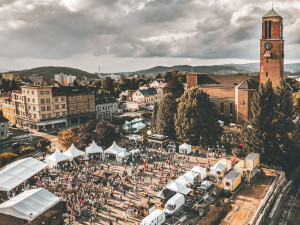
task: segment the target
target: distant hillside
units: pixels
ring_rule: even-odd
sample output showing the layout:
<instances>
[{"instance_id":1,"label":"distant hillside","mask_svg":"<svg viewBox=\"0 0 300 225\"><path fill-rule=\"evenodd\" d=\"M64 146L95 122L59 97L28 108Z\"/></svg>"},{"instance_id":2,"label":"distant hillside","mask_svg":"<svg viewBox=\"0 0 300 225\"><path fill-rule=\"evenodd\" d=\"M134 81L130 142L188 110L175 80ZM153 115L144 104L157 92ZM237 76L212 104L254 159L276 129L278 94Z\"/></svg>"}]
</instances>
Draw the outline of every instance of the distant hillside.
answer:
<instances>
[{"instance_id":1,"label":"distant hillside","mask_svg":"<svg viewBox=\"0 0 300 225\"><path fill-rule=\"evenodd\" d=\"M251 63L247 64L227 64L223 65L203 66L199 66L181 65L169 67L159 66L154 67L149 69L132 72L126 74L143 74L147 76L151 76L155 75L159 73L163 74L166 72L177 70L181 72L198 72L211 74L218 75L229 75L239 73L246 73L255 74L259 73L260 68L260 64L258 63ZM300 73L300 63L295 63L297 64L285 64L285 74L288 75L299 75Z\"/></svg>"},{"instance_id":2,"label":"distant hillside","mask_svg":"<svg viewBox=\"0 0 300 225\"><path fill-rule=\"evenodd\" d=\"M15 74L19 74L21 76L29 76L33 74L37 74L44 77L53 79L54 78L54 74L64 73L64 74L77 76L77 77L79 80L83 78L84 77L92 78L96 78L97 76L98 75L94 74L78 69L67 67L54 67L51 66L47 67L41 67L24 70L16 71L9 71Z\"/></svg>"}]
</instances>

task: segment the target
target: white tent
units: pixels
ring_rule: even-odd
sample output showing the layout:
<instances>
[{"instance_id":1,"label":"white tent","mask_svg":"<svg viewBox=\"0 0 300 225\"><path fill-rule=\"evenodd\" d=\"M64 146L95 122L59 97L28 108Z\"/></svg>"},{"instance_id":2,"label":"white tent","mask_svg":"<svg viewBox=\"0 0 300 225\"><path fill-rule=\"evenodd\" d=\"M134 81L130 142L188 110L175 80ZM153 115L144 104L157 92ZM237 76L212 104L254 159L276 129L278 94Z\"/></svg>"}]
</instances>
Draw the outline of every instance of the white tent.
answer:
<instances>
[{"instance_id":1,"label":"white tent","mask_svg":"<svg viewBox=\"0 0 300 225\"><path fill-rule=\"evenodd\" d=\"M225 173L226 169L226 165L225 165L221 163L217 163L212 167L210 169L210 173L215 173L219 172L221 173Z\"/></svg>"},{"instance_id":2,"label":"white tent","mask_svg":"<svg viewBox=\"0 0 300 225\"><path fill-rule=\"evenodd\" d=\"M140 153L140 150L139 149L135 149L130 151L128 151L132 154L136 154Z\"/></svg>"},{"instance_id":3,"label":"white tent","mask_svg":"<svg viewBox=\"0 0 300 225\"><path fill-rule=\"evenodd\" d=\"M129 135L129 140L133 140L136 141L140 139L141 137L141 135L131 135L130 137Z\"/></svg>"},{"instance_id":4,"label":"white tent","mask_svg":"<svg viewBox=\"0 0 300 225\"><path fill-rule=\"evenodd\" d=\"M79 150L73 145L75 144L72 144L69 150L65 152L62 153L67 156L72 160L73 160L73 158L84 155L86 153L84 152Z\"/></svg>"},{"instance_id":5,"label":"white tent","mask_svg":"<svg viewBox=\"0 0 300 225\"><path fill-rule=\"evenodd\" d=\"M0 205L0 213L8 215L26 220L30 220L31 215L34 219L55 205L60 202L60 198L43 188L33 189L25 191L24 192L5 202Z\"/></svg>"},{"instance_id":6,"label":"white tent","mask_svg":"<svg viewBox=\"0 0 300 225\"><path fill-rule=\"evenodd\" d=\"M123 151L117 154L118 159L119 158L126 158L130 156L130 153L126 152L127 151Z\"/></svg>"},{"instance_id":7,"label":"white tent","mask_svg":"<svg viewBox=\"0 0 300 225\"><path fill-rule=\"evenodd\" d=\"M25 181L39 172L46 167L47 167L47 164L31 157L21 159L10 164L0 169L0 191L9 191L21 184L25 182Z\"/></svg>"},{"instance_id":8,"label":"white tent","mask_svg":"<svg viewBox=\"0 0 300 225\"><path fill-rule=\"evenodd\" d=\"M172 181L173 182L168 183L166 187L167 188L176 192L177 192L181 193L185 195L189 193L192 190L188 188L187 188L185 184L184 186L184 184Z\"/></svg>"},{"instance_id":9,"label":"white tent","mask_svg":"<svg viewBox=\"0 0 300 225\"><path fill-rule=\"evenodd\" d=\"M142 121L142 118L136 118L131 121L129 122L133 123L137 123Z\"/></svg>"},{"instance_id":10,"label":"white tent","mask_svg":"<svg viewBox=\"0 0 300 225\"><path fill-rule=\"evenodd\" d=\"M102 154L104 153L102 147L98 146L95 142L94 140L90 146L86 148L86 152L85 153L86 155L94 153L102 153Z\"/></svg>"},{"instance_id":11,"label":"white tent","mask_svg":"<svg viewBox=\"0 0 300 225\"><path fill-rule=\"evenodd\" d=\"M179 146L179 153L185 154L183 153L190 154L191 152L192 146L188 144L185 143Z\"/></svg>"},{"instance_id":12,"label":"white tent","mask_svg":"<svg viewBox=\"0 0 300 225\"><path fill-rule=\"evenodd\" d=\"M132 128L136 129L135 133L136 132L138 132L142 129L146 127L146 124L142 123L143 122L139 122L137 123L133 125L132 124Z\"/></svg>"},{"instance_id":13,"label":"white tent","mask_svg":"<svg viewBox=\"0 0 300 225\"><path fill-rule=\"evenodd\" d=\"M55 152L51 155L45 158L46 163L51 167L56 166L59 162L67 160L71 160L69 159L71 158L61 153L59 149L57 148Z\"/></svg>"},{"instance_id":14,"label":"white tent","mask_svg":"<svg viewBox=\"0 0 300 225\"><path fill-rule=\"evenodd\" d=\"M201 166L196 166L192 168L191 171L196 173L200 174L202 180L203 179L206 177L206 168L200 167Z\"/></svg>"},{"instance_id":15,"label":"white tent","mask_svg":"<svg viewBox=\"0 0 300 225\"><path fill-rule=\"evenodd\" d=\"M115 141L114 141L111 147L110 147L103 152L106 154L112 154L116 155L121 152L124 151L126 151L126 149L118 146Z\"/></svg>"},{"instance_id":16,"label":"white tent","mask_svg":"<svg viewBox=\"0 0 300 225\"><path fill-rule=\"evenodd\" d=\"M194 183L194 179L190 177L182 175L183 176L178 177L175 181L175 182L185 184L183 185L192 184Z\"/></svg>"},{"instance_id":17,"label":"white tent","mask_svg":"<svg viewBox=\"0 0 300 225\"><path fill-rule=\"evenodd\" d=\"M184 174L183 175L183 176L193 180L194 182L194 180L198 175L199 177L199 174L191 171L189 171Z\"/></svg>"}]
</instances>

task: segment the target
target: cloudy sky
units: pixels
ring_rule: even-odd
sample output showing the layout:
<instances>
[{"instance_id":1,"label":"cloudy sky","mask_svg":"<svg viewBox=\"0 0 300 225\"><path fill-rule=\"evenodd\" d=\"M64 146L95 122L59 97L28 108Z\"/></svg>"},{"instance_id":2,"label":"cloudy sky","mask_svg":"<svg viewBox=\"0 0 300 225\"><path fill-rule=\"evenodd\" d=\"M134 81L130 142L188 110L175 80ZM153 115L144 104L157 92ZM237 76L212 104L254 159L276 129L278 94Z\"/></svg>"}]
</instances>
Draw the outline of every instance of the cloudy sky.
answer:
<instances>
[{"instance_id":1,"label":"cloudy sky","mask_svg":"<svg viewBox=\"0 0 300 225\"><path fill-rule=\"evenodd\" d=\"M43 66L69 66L93 72L97 71L100 63L102 72L109 72L132 71L149 68L158 65L169 66L181 64L198 65L208 65L234 63L259 62L259 41L261 34L261 17L272 8L272 1L258 0L116 0L0 0L0 68L11 69L22 69ZM274 8L284 19L284 31L286 58L286 63L300 62L300 0L274 0Z\"/></svg>"}]
</instances>

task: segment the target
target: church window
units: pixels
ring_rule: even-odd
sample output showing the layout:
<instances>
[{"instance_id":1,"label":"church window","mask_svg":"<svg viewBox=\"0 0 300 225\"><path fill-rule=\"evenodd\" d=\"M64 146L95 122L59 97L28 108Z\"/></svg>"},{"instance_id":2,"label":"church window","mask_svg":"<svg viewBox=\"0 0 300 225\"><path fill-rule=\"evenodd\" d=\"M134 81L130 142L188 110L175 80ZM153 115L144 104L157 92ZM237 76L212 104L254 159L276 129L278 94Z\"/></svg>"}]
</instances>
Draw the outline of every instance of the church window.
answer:
<instances>
[{"instance_id":1,"label":"church window","mask_svg":"<svg viewBox=\"0 0 300 225\"><path fill-rule=\"evenodd\" d=\"M221 103L221 114L225 113L224 112L224 103Z\"/></svg>"},{"instance_id":2,"label":"church window","mask_svg":"<svg viewBox=\"0 0 300 225\"><path fill-rule=\"evenodd\" d=\"M233 114L233 103L230 103L230 114Z\"/></svg>"},{"instance_id":3,"label":"church window","mask_svg":"<svg viewBox=\"0 0 300 225\"><path fill-rule=\"evenodd\" d=\"M267 37L267 21L265 21L265 40Z\"/></svg>"},{"instance_id":4,"label":"church window","mask_svg":"<svg viewBox=\"0 0 300 225\"><path fill-rule=\"evenodd\" d=\"M242 104L245 105L245 101L243 100Z\"/></svg>"},{"instance_id":5,"label":"church window","mask_svg":"<svg viewBox=\"0 0 300 225\"><path fill-rule=\"evenodd\" d=\"M266 72L266 77L268 77L268 72Z\"/></svg>"}]
</instances>

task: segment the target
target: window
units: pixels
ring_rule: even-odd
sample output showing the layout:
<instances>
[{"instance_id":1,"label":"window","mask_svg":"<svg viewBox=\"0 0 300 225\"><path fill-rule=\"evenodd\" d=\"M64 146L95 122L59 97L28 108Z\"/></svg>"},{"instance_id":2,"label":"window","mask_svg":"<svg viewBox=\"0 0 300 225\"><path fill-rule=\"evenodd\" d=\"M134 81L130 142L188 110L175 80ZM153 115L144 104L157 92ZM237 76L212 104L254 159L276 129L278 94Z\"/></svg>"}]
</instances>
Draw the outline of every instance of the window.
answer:
<instances>
[{"instance_id":1,"label":"window","mask_svg":"<svg viewBox=\"0 0 300 225\"><path fill-rule=\"evenodd\" d=\"M30 102L30 98L28 98L28 102Z\"/></svg>"},{"instance_id":2,"label":"window","mask_svg":"<svg viewBox=\"0 0 300 225\"><path fill-rule=\"evenodd\" d=\"M64 109L65 108L65 104L62 104L62 108Z\"/></svg>"},{"instance_id":3,"label":"window","mask_svg":"<svg viewBox=\"0 0 300 225\"><path fill-rule=\"evenodd\" d=\"M49 95L49 91L45 91L45 94L48 95Z\"/></svg>"},{"instance_id":4,"label":"window","mask_svg":"<svg viewBox=\"0 0 300 225\"><path fill-rule=\"evenodd\" d=\"M71 110L71 114L74 115L75 111L73 110Z\"/></svg>"},{"instance_id":5,"label":"window","mask_svg":"<svg viewBox=\"0 0 300 225\"><path fill-rule=\"evenodd\" d=\"M50 111L51 109L51 107L49 106L47 106L47 111Z\"/></svg>"},{"instance_id":6,"label":"window","mask_svg":"<svg viewBox=\"0 0 300 225\"><path fill-rule=\"evenodd\" d=\"M34 115L34 119L36 119L36 114L32 114Z\"/></svg>"},{"instance_id":7,"label":"window","mask_svg":"<svg viewBox=\"0 0 300 225\"><path fill-rule=\"evenodd\" d=\"M94 109L92 107L90 111L93 112L94 112Z\"/></svg>"},{"instance_id":8,"label":"window","mask_svg":"<svg viewBox=\"0 0 300 225\"><path fill-rule=\"evenodd\" d=\"M42 114L42 119L46 119L46 114Z\"/></svg>"},{"instance_id":9,"label":"window","mask_svg":"<svg viewBox=\"0 0 300 225\"><path fill-rule=\"evenodd\" d=\"M90 105L94 105L94 102L90 102Z\"/></svg>"},{"instance_id":10,"label":"window","mask_svg":"<svg viewBox=\"0 0 300 225\"><path fill-rule=\"evenodd\" d=\"M86 113L87 112L85 108L83 112Z\"/></svg>"},{"instance_id":11,"label":"window","mask_svg":"<svg viewBox=\"0 0 300 225\"><path fill-rule=\"evenodd\" d=\"M32 99L32 102L35 103L35 99Z\"/></svg>"},{"instance_id":12,"label":"window","mask_svg":"<svg viewBox=\"0 0 300 225\"><path fill-rule=\"evenodd\" d=\"M55 100L53 101L58 102L58 98L57 97L53 99Z\"/></svg>"},{"instance_id":13,"label":"window","mask_svg":"<svg viewBox=\"0 0 300 225\"><path fill-rule=\"evenodd\" d=\"M225 182L225 186L230 186L230 182Z\"/></svg>"},{"instance_id":14,"label":"window","mask_svg":"<svg viewBox=\"0 0 300 225\"><path fill-rule=\"evenodd\" d=\"M1 131L1 136L4 136L4 131Z\"/></svg>"},{"instance_id":15,"label":"window","mask_svg":"<svg viewBox=\"0 0 300 225\"><path fill-rule=\"evenodd\" d=\"M81 112L81 110L77 110L77 114L80 114Z\"/></svg>"},{"instance_id":16,"label":"window","mask_svg":"<svg viewBox=\"0 0 300 225\"><path fill-rule=\"evenodd\" d=\"M74 107L74 105L75 104L71 103L71 107Z\"/></svg>"},{"instance_id":17,"label":"window","mask_svg":"<svg viewBox=\"0 0 300 225\"><path fill-rule=\"evenodd\" d=\"M45 99L41 99L41 102L42 104L45 103Z\"/></svg>"},{"instance_id":18,"label":"window","mask_svg":"<svg viewBox=\"0 0 300 225\"><path fill-rule=\"evenodd\" d=\"M46 101L48 103L50 103L50 98L47 98Z\"/></svg>"},{"instance_id":19,"label":"window","mask_svg":"<svg viewBox=\"0 0 300 225\"><path fill-rule=\"evenodd\" d=\"M266 63L268 63L268 58L266 58Z\"/></svg>"},{"instance_id":20,"label":"window","mask_svg":"<svg viewBox=\"0 0 300 225\"><path fill-rule=\"evenodd\" d=\"M93 95L90 95L90 98L93 99Z\"/></svg>"},{"instance_id":21,"label":"window","mask_svg":"<svg viewBox=\"0 0 300 225\"><path fill-rule=\"evenodd\" d=\"M47 114L47 118L51 118L51 114L49 114L51 113Z\"/></svg>"},{"instance_id":22,"label":"window","mask_svg":"<svg viewBox=\"0 0 300 225\"><path fill-rule=\"evenodd\" d=\"M65 101L65 97L61 97L61 101Z\"/></svg>"},{"instance_id":23,"label":"window","mask_svg":"<svg viewBox=\"0 0 300 225\"><path fill-rule=\"evenodd\" d=\"M265 21L265 37L264 37L266 40L267 36L267 21Z\"/></svg>"},{"instance_id":24,"label":"window","mask_svg":"<svg viewBox=\"0 0 300 225\"><path fill-rule=\"evenodd\" d=\"M245 105L245 101L243 100L242 104Z\"/></svg>"},{"instance_id":25,"label":"window","mask_svg":"<svg viewBox=\"0 0 300 225\"><path fill-rule=\"evenodd\" d=\"M66 111L62 112L62 116L65 117L66 116L66 112L64 112Z\"/></svg>"},{"instance_id":26,"label":"window","mask_svg":"<svg viewBox=\"0 0 300 225\"><path fill-rule=\"evenodd\" d=\"M32 91L32 94L34 94L34 91Z\"/></svg>"},{"instance_id":27,"label":"window","mask_svg":"<svg viewBox=\"0 0 300 225\"><path fill-rule=\"evenodd\" d=\"M221 114L225 113L224 112L224 103L221 103Z\"/></svg>"},{"instance_id":28,"label":"window","mask_svg":"<svg viewBox=\"0 0 300 225\"><path fill-rule=\"evenodd\" d=\"M87 97L84 95L83 94L82 99L85 99Z\"/></svg>"},{"instance_id":29,"label":"window","mask_svg":"<svg viewBox=\"0 0 300 225\"><path fill-rule=\"evenodd\" d=\"M77 106L81 106L81 103L77 103Z\"/></svg>"},{"instance_id":30,"label":"window","mask_svg":"<svg viewBox=\"0 0 300 225\"><path fill-rule=\"evenodd\" d=\"M55 109L59 109L59 105L55 105Z\"/></svg>"},{"instance_id":31,"label":"window","mask_svg":"<svg viewBox=\"0 0 300 225\"><path fill-rule=\"evenodd\" d=\"M75 97L77 98L78 101L80 98L80 96Z\"/></svg>"},{"instance_id":32,"label":"window","mask_svg":"<svg viewBox=\"0 0 300 225\"><path fill-rule=\"evenodd\" d=\"M35 107L34 105L33 108L34 112L36 108Z\"/></svg>"},{"instance_id":33,"label":"window","mask_svg":"<svg viewBox=\"0 0 300 225\"><path fill-rule=\"evenodd\" d=\"M233 114L233 103L230 103L230 114Z\"/></svg>"},{"instance_id":34,"label":"window","mask_svg":"<svg viewBox=\"0 0 300 225\"><path fill-rule=\"evenodd\" d=\"M268 72L266 72L266 77L268 77Z\"/></svg>"},{"instance_id":35,"label":"window","mask_svg":"<svg viewBox=\"0 0 300 225\"><path fill-rule=\"evenodd\" d=\"M29 90L27 90L27 94L29 94Z\"/></svg>"},{"instance_id":36,"label":"window","mask_svg":"<svg viewBox=\"0 0 300 225\"><path fill-rule=\"evenodd\" d=\"M86 102L83 102L83 106L86 106Z\"/></svg>"},{"instance_id":37,"label":"window","mask_svg":"<svg viewBox=\"0 0 300 225\"><path fill-rule=\"evenodd\" d=\"M73 100L73 97L70 97L70 100Z\"/></svg>"},{"instance_id":38,"label":"window","mask_svg":"<svg viewBox=\"0 0 300 225\"><path fill-rule=\"evenodd\" d=\"M40 95L44 95L44 91L40 91Z\"/></svg>"},{"instance_id":39,"label":"window","mask_svg":"<svg viewBox=\"0 0 300 225\"><path fill-rule=\"evenodd\" d=\"M29 106L29 110L31 110L31 106Z\"/></svg>"},{"instance_id":40,"label":"window","mask_svg":"<svg viewBox=\"0 0 300 225\"><path fill-rule=\"evenodd\" d=\"M60 115L60 113L58 112L56 112L56 117L59 117Z\"/></svg>"},{"instance_id":41,"label":"window","mask_svg":"<svg viewBox=\"0 0 300 225\"><path fill-rule=\"evenodd\" d=\"M269 22L269 38L271 38L271 26L272 22L270 20Z\"/></svg>"},{"instance_id":42,"label":"window","mask_svg":"<svg viewBox=\"0 0 300 225\"><path fill-rule=\"evenodd\" d=\"M45 111L45 107L41 107L41 111Z\"/></svg>"}]
</instances>

